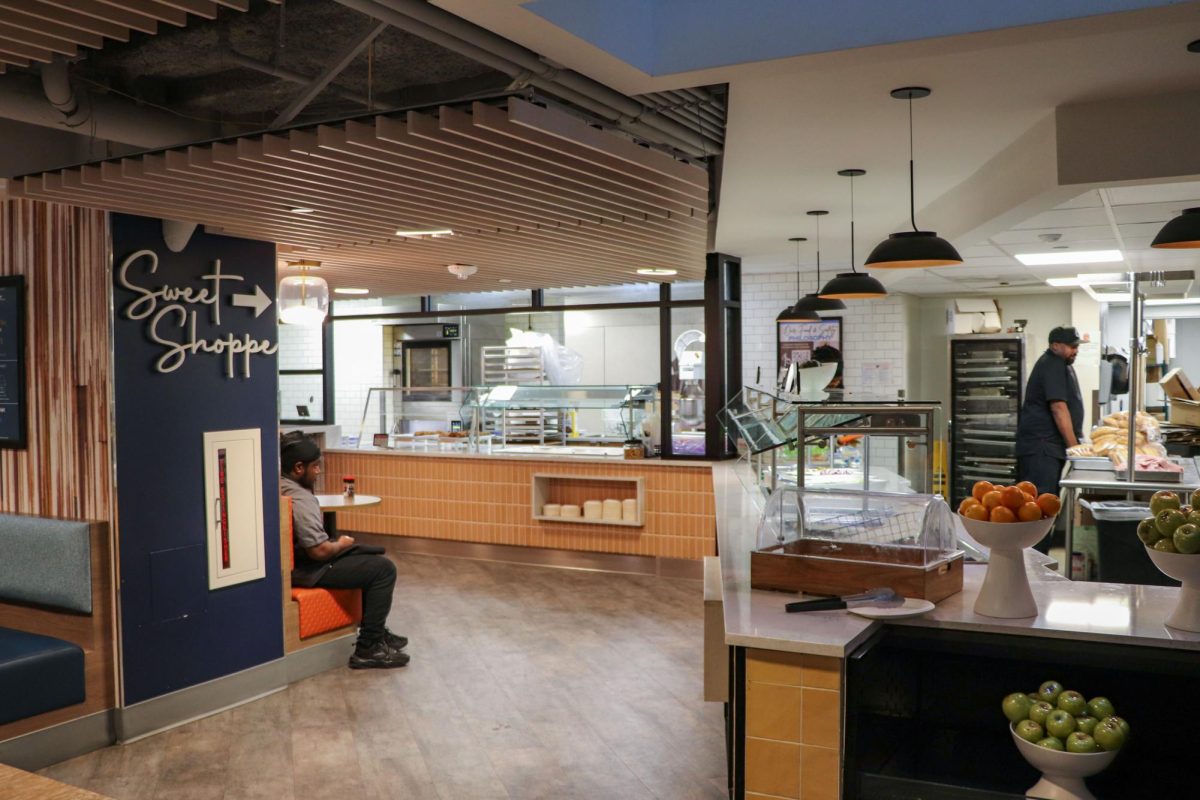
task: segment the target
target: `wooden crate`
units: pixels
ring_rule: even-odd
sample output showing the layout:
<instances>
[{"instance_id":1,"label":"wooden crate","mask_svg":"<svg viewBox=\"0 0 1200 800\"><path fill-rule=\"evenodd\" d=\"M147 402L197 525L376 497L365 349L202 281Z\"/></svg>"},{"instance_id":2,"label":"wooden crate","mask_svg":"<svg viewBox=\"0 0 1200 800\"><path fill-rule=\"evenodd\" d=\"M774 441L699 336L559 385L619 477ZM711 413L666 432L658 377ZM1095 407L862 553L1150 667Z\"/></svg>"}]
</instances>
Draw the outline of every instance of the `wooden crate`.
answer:
<instances>
[{"instance_id":1,"label":"wooden crate","mask_svg":"<svg viewBox=\"0 0 1200 800\"><path fill-rule=\"evenodd\" d=\"M751 552L751 588L825 595L853 594L879 587L891 588L901 595L937 602L962 590L963 580L963 553L957 552L951 556L925 564L926 552L920 548L837 542L811 539L790 542Z\"/></svg>"}]
</instances>

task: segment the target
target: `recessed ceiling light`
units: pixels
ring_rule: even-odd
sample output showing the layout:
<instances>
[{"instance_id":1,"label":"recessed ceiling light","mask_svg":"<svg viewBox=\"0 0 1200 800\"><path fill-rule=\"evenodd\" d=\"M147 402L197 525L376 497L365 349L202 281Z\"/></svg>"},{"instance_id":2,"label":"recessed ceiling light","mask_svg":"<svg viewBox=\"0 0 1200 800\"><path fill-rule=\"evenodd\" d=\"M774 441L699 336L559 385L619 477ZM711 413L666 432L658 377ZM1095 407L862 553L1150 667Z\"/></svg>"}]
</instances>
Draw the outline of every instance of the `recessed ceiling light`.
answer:
<instances>
[{"instance_id":1,"label":"recessed ceiling light","mask_svg":"<svg viewBox=\"0 0 1200 800\"><path fill-rule=\"evenodd\" d=\"M336 288L332 291L337 294L350 295L362 295L369 294L370 290L363 288Z\"/></svg>"},{"instance_id":2,"label":"recessed ceiling light","mask_svg":"<svg viewBox=\"0 0 1200 800\"><path fill-rule=\"evenodd\" d=\"M314 260L290 260L285 262L286 267L293 269L313 270L313 271L321 269L321 262Z\"/></svg>"},{"instance_id":3,"label":"recessed ceiling light","mask_svg":"<svg viewBox=\"0 0 1200 800\"><path fill-rule=\"evenodd\" d=\"M1128 283L1127 277L1121 273L1083 273L1073 277L1049 278L1045 281L1048 285L1056 287L1076 287L1096 285L1116 285Z\"/></svg>"},{"instance_id":4,"label":"recessed ceiling light","mask_svg":"<svg viewBox=\"0 0 1200 800\"><path fill-rule=\"evenodd\" d=\"M647 276L672 276L677 274L677 270L673 269L657 268L640 268L636 270L636 274Z\"/></svg>"},{"instance_id":5,"label":"recessed ceiling light","mask_svg":"<svg viewBox=\"0 0 1200 800\"><path fill-rule=\"evenodd\" d=\"M1097 250L1093 251L1053 252L1016 254L1015 258L1024 265L1029 266L1118 262L1123 261L1123 256L1120 250Z\"/></svg>"},{"instance_id":6,"label":"recessed ceiling light","mask_svg":"<svg viewBox=\"0 0 1200 800\"><path fill-rule=\"evenodd\" d=\"M315 212L315 209L307 207L289 207L289 212L297 214L310 214Z\"/></svg>"},{"instance_id":7,"label":"recessed ceiling light","mask_svg":"<svg viewBox=\"0 0 1200 800\"><path fill-rule=\"evenodd\" d=\"M511 283L512 281L511 279L501 278L497 280L500 283Z\"/></svg>"},{"instance_id":8,"label":"recessed ceiling light","mask_svg":"<svg viewBox=\"0 0 1200 800\"><path fill-rule=\"evenodd\" d=\"M395 235L407 238L447 236L453 235L453 229L426 229L424 230L397 230Z\"/></svg>"}]
</instances>

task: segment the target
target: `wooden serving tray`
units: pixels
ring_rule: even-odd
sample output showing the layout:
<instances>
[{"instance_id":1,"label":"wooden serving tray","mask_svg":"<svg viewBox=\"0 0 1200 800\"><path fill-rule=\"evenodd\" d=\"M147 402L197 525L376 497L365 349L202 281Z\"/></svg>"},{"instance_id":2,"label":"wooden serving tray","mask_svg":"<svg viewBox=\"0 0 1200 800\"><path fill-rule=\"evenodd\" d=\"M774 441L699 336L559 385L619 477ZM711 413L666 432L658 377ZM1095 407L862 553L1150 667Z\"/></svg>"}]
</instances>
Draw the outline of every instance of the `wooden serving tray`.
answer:
<instances>
[{"instance_id":1,"label":"wooden serving tray","mask_svg":"<svg viewBox=\"0 0 1200 800\"><path fill-rule=\"evenodd\" d=\"M891 588L900 595L937 602L963 589L963 552L956 552L950 557L925 564L926 552L920 548L837 542L824 540L799 540L751 552L751 588L825 595L853 594L879 587Z\"/></svg>"}]
</instances>

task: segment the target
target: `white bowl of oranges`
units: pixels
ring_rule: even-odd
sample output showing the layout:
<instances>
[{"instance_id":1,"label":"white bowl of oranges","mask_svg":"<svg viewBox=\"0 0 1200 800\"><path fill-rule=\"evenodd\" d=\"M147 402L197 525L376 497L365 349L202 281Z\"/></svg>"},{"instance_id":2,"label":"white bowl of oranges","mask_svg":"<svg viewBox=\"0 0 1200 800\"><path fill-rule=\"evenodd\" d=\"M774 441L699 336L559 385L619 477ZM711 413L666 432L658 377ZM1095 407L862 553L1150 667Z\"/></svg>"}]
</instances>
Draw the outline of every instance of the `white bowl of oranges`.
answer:
<instances>
[{"instance_id":1,"label":"white bowl of oranges","mask_svg":"<svg viewBox=\"0 0 1200 800\"><path fill-rule=\"evenodd\" d=\"M1038 611L1026 574L1023 550L1037 543L1049 532L1060 509L1060 502L1057 496L1046 493L1038 495L1035 486L1027 481L1011 486L998 486L986 481L979 481L973 488L972 497L964 499L959 508L959 515L965 529L981 544L990 549L988 570L974 608L976 614L1000 618L1020 618L1036 616Z\"/></svg>"}]
</instances>

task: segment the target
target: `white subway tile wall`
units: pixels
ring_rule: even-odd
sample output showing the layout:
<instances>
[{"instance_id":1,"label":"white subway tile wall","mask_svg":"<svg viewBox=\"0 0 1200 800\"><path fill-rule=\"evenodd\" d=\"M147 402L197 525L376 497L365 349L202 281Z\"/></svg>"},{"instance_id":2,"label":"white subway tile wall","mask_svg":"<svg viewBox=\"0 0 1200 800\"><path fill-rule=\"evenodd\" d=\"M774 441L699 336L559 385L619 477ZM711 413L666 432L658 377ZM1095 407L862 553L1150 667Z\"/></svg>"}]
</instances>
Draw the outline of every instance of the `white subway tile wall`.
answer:
<instances>
[{"instance_id":1,"label":"white subway tile wall","mask_svg":"<svg viewBox=\"0 0 1200 800\"><path fill-rule=\"evenodd\" d=\"M278 367L279 371L320 369L322 365L322 329L318 327L279 324L277 338L279 344ZM279 414L281 419L298 419L297 406L307 406L313 419L321 419L323 414L322 402L321 379L320 375L306 376L293 376L281 375L279 382Z\"/></svg>"},{"instance_id":2,"label":"white subway tile wall","mask_svg":"<svg viewBox=\"0 0 1200 800\"><path fill-rule=\"evenodd\" d=\"M384 374L383 335L378 321L355 321L347 320L334 322L334 366L335 406L333 423L342 427L343 437L358 437L369 388L389 386L389 378Z\"/></svg>"}]
</instances>

